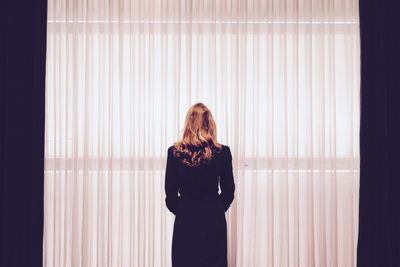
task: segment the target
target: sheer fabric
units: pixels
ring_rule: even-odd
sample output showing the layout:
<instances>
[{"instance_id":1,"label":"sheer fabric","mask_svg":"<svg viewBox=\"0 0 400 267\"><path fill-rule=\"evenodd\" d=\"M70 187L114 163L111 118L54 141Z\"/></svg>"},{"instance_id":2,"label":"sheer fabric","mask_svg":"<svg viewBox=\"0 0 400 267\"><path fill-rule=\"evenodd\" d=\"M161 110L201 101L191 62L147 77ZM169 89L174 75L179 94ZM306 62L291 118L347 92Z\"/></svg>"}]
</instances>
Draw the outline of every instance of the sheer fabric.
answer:
<instances>
[{"instance_id":1,"label":"sheer fabric","mask_svg":"<svg viewBox=\"0 0 400 267\"><path fill-rule=\"evenodd\" d=\"M231 147L236 188L234 203L226 214L228 225L228 266L355 266L358 217L359 157L359 55L358 0L285 1L255 0L183 1L151 0L87 1L48 0L46 97L44 266L170 266L173 216L164 206L164 178L168 146L179 138L187 109L196 102L203 102L210 108L217 123L219 141Z\"/></svg>"}]
</instances>

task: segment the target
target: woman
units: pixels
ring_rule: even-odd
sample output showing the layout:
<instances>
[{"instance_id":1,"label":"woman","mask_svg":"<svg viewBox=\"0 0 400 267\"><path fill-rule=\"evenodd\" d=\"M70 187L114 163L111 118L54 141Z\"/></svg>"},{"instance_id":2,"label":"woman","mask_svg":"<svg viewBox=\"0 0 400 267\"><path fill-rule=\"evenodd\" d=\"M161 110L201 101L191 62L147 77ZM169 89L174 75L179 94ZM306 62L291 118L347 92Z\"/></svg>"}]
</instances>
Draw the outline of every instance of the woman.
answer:
<instances>
[{"instance_id":1,"label":"woman","mask_svg":"<svg viewBox=\"0 0 400 267\"><path fill-rule=\"evenodd\" d=\"M168 148L168 152L165 178L166 206L175 216L172 243L172 267L179 267L218 267L227 266L227 228L225 214L233 201L235 188L232 166L232 157L230 148L217 142L216 135L216 126L210 111L203 103L197 103L190 108L186 116L183 136L181 140ZM222 193L218 194L218 182Z\"/></svg>"}]
</instances>

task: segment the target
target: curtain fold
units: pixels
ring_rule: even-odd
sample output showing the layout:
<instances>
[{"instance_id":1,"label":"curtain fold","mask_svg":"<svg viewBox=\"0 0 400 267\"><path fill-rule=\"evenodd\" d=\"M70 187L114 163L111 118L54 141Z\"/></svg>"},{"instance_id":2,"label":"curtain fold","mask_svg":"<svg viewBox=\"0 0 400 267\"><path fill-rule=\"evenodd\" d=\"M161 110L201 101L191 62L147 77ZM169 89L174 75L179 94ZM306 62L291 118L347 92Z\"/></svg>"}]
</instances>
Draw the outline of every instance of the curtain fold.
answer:
<instances>
[{"instance_id":1,"label":"curtain fold","mask_svg":"<svg viewBox=\"0 0 400 267\"><path fill-rule=\"evenodd\" d=\"M46 266L170 266L171 238L174 217L165 207L163 190L167 148L180 137L187 109L196 102L204 102L211 110L217 123L218 139L232 148L236 193L232 206L226 214L228 225L228 252L229 266L354 266L358 226L359 146L359 55L358 2L354 0L341 1L245 0L195 1L138 0L102 1L90 0L79 2L49 0L47 49L45 215L44 257Z\"/></svg>"}]
</instances>

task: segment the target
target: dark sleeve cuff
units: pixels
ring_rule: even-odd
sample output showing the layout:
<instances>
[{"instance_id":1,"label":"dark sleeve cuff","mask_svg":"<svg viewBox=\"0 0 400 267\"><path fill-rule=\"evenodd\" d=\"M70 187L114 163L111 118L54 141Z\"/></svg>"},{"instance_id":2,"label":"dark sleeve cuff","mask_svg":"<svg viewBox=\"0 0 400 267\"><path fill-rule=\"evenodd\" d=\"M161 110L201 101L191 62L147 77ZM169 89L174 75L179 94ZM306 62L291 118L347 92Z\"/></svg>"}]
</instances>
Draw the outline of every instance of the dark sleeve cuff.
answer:
<instances>
[{"instance_id":1,"label":"dark sleeve cuff","mask_svg":"<svg viewBox=\"0 0 400 267\"><path fill-rule=\"evenodd\" d=\"M165 199L166 205L169 211L173 213L175 216L176 214L176 208L178 200L178 197L173 197L175 198L170 197L166 197Z\"/></svg>"},{"instance_id":2,"label":"dark sleeve cuff","mask_svg":"<svg viewBox=\"0 0 400 267\"><path fill-rule=\"evenodd\" d=\"M234 197L233 195L230 197L229 198L225 197L225 195L221 193L218 197L219 200L225 212L229 209L233 201Z\"/></svg>"}]
</instances>

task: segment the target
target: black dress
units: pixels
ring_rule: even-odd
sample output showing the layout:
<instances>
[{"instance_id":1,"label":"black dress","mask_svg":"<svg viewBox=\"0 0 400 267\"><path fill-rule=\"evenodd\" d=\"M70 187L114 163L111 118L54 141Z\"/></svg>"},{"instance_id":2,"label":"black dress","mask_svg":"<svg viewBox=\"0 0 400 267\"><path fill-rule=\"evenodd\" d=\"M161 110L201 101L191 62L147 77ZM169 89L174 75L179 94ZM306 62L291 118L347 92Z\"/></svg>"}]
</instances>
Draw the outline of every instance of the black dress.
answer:
<instances>
[{"instance_id":1,"label":"black dress","mask_svg":"<svg viewBox=\"0 0 400 267\"><path fill-rule=\"evenodd\" d=\"M172 267L227 267L227 227L225 213L230 206L234 198L235 186L232 167L232 157L230 147L223 145L222 150L218 153L216 153L214 158L199 166L195 167L190 167L183 164L179 158L175 158L173 154L173 146L168 148L168 152L165 177L166 206L175 216L173 231L172 246ZM221 194L218 193L218 181L220 184Z\"/></svg>"}]
</instances>

